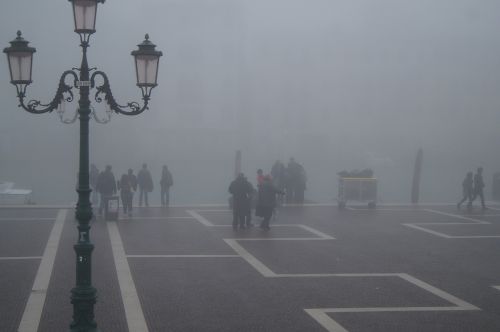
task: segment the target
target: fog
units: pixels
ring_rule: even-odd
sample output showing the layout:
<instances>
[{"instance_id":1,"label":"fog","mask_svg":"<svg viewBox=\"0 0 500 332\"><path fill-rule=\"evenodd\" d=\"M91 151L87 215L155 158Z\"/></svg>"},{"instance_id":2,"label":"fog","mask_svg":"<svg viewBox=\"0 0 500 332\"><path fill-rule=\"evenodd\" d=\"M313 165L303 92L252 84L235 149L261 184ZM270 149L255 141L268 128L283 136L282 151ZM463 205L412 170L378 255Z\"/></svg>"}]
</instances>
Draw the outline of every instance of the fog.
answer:
<instances>
[{"instance_id":1,"label":"fog","mask_svg":"<svg viewBox=\"0 0 500 332\"><path fill-rule=\"evenodd\" d=\"M306 199L315 202L333 202L337 194L337 171L372 168L379 182L379 201L384 202L409 202L414 161L419 147L424 151L420 198L426 202L456 202L461 194L461 182L467 171L483 166L487 198L490 194L492 174L500 169L500 157L498 153L500 113L500 2L491 0L358 0L119 0L109 0L98 7L96 33L91 38L88 63L107 73L116 99L122 104L140 99L131 52L147 33L164 55L160 61L158 85L153 91L149 110L138 116L130 117L115 114L107 125L91 122L91 161L102 170L106 164L112 165L116 178L130 168L138 171L143 161L149 164L156 186L152 201L159 204L159 182L162 164L168 165L174 179L171 195L172 204L207 203L224 203L228 198L227 188L234 174L235 151L241 149L243 158L242 170L254 182L257 167L268 173L276 158L286 162L292 156L305 167L308 177ZM19 109L14 86L10 85L7 61L4 55L0 65L0 181L14 181L18 187L33 189L35 201L40 204L76 202L75 186L78 160L79 123L62 124L56 114L34 115ZM0 39L6 48L18 29L37 51L34 58L33 83L28 89L28 97L48 102L54 97L61 72L80 65L79 38L75 35L70 2L62 0L18 0L2 2L0 14ZM65 106L71 116L77 105L73 103ZM103 112L102 105L94 104L97 111Z\"/></svg>"}]
</instances>

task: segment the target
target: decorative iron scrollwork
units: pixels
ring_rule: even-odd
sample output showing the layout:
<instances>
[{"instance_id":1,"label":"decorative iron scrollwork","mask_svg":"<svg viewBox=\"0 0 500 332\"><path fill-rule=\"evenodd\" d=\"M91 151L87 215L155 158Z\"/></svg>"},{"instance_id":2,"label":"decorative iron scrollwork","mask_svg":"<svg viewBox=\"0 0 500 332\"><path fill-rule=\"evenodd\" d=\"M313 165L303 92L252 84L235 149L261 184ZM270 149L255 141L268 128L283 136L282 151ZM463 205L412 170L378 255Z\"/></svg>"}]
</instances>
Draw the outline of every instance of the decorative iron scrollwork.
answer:
<instances>
[{"instance_id":1,"label":"decorative iron scrollwork","mask_svg":"<svg viewBox=\"0 0 500 332\"><path fill-rule=\"evenodd\" d=\"M91 81L91 88L95 88L97 90L95 94L94 98L97 103L100 103L104 101L109 105L110 109L117 113L127 115L136 115L141 113L148 109L149 95L143 95L144 106L140 106L140 104L136 102L129 102L125 105L121 105L116 102L110 88L109 81L107 75L101 71L97 71L92 74L90 81ZM103 81L102 85L97 85L95 80L96 76L101 76Z\"/></svg>"},{"instance_id":2,"label":"decorative iron scrollwork","mask_svg":"<svg viewBox=\"0 0 500 332\"><path fill-rule=\"evenodd\" d=\"M32 99L26 103L24 102L26 95L26 87L17 87L17 95L20 103L19 106L30 113L39 114L50 112L58 108L62 101L70 102L73 101L74 97L72 89L76 86L76 82L78 81L78 77L76 73L71 70L66 70L61 76L56 94L51 102L47 104L42 103L41 101ZM73 86L66 84L66 79L68 75L73 76Z\"/></svg>"}]
</instances>

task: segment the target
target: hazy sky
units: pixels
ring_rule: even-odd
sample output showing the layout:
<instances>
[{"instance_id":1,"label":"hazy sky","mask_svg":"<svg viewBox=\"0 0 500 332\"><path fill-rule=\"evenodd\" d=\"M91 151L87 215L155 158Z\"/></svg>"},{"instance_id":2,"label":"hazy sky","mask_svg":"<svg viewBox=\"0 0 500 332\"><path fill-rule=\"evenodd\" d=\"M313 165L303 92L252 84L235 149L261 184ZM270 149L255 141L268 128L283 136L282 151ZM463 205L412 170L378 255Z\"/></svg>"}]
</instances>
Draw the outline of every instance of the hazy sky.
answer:
<instances>
[{"instance_id":1,"label":"hazy sky","mask_svg":"<svg viewBox=\"0 0 500 332\"><path fill-rule=\"evenodd\" d=\"M292 155L305 166L309 179L307 196L314 201L332 201L337 195L336 173L341 170L372 167L379 179L379 198L384 202L409 200L414 158L419 147L425 149L421 200L442 202L458 199L462 177L469 171L484 165L487 194L491 191L491 175L500 169L500 157L498 153L500 113L500 0L366 0L362 1L306 0L108 0L98 8L97 32L91 39L89 63L108 73L113 93L123 103L141 98L136 86L131 52L147 33L164 55L161 60L158 87L153 90L151 109L138 117L115 116L107 125L91 124L91 158L100 168L112 163L116 177L131 167L137 170L143 162L148 162L158 183L162 164L168 164L174 176L173 201L178 203L223 202L232 173L235 149L242 149L244 170L253 181L256 168L268 170L276 159L288 160ZM10 180L35 190L35 196L39 202L67 202L75 199L74 182L76 175L78 143L78 124L62 125L55 114L33 115L18 109L14 88L9 82L6 57L0 65L0 96L3 103L0 115L0 180ZM80 63L78 37L74 32L70 2L61 0L17 0L3 2L0 13L0 38L5 48L19 28L37 50L34 61L33 83L28 90L29 97L50 101L56 91L60 73ZM66 105L70 112L76 106Z\"/></svg>"}]
</instances>

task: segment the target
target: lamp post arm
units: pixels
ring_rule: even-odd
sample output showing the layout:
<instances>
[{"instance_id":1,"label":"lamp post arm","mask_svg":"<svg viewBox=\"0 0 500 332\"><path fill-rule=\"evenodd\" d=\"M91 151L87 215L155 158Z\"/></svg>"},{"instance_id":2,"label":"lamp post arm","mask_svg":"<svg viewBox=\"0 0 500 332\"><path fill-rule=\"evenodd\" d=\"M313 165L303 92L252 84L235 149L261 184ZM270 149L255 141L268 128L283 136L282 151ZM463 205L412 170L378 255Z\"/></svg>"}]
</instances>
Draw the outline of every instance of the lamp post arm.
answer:
<instances>
[{"instance_id":1,"label":"lamp post arm","mask_svg":"<svg viewBox=\"0 0 500 332\"><path fill-rule=\"evenodd\" d=\"M150 97L147 95L143 95L144 106L140 106L140 104L136 102L129 102L125 105L121 105L117 103L113 96L110 88L109 81L107 76L104 72L100 71L95 71L92 75L90 80L92 88L96 88L97 91L94 98L97 103L101 103L104 99L108 104L111 109L117 113L131 116L133 115L137 115L143 112L148 109L148 105ZM103 81L102 85L97 85L95 81L96 76L101 76Z\"/></svg>"},{"instance_id":2,"label":"lamp post arm","mask_svg":"<svg viewBox=\"0 0 500 332\"><path fill-rule=\"evenodd\" d=\"M71 102L74 98L72 88L76 87L76 83L78 80L78 76L73 70L68 70L63 73L59 81L59 85L55 95L52 101L48 104L44 104L38 100L29 100L26 104L25 101L26 96L25 92L26 88L23 89L19 87L17 89L17 96L20 102L19 107L21 107L28 112L36 114L40 114L44 113L51 112L59 107L60 103L63 101ZM66 79L69 75L73 76L73 87L65 83Z\"/></svg>"}]
</instances>

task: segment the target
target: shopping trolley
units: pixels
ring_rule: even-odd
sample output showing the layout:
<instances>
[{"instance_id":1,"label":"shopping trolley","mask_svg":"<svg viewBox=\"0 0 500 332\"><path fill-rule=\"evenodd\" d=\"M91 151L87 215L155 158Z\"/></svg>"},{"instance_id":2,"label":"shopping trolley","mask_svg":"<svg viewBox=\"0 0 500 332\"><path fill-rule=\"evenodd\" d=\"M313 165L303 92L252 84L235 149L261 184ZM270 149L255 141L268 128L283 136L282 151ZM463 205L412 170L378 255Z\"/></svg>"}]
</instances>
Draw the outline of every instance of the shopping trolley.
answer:
<instances>
[{"instance_id":1,"label":"shopping trolley","mask_svg":"<svg viewBox=\"0 0 500 332\"><path fill-rule=\"evenodd\" d=\"M368 203L368 208L375 208L377 199L377 179L372 177L339 177L338 196L338 207L341 209L345 208L348 201L355 201L359 202Z\"/></svg>"}]
</instances>

